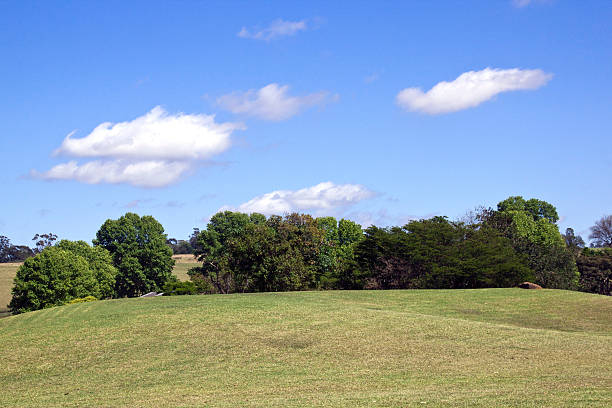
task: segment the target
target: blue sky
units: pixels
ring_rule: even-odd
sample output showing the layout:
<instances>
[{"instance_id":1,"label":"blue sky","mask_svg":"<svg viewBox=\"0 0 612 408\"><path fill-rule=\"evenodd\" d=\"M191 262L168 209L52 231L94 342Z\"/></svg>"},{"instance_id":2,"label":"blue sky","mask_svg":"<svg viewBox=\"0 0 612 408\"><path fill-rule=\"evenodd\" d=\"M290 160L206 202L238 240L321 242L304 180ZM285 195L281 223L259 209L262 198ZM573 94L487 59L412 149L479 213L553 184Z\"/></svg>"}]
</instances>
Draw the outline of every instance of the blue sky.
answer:
<instances>
[{"instance_id":1,"label":"blue sky","mask_svg":"<svg viewBox=\"0 0 612 408\"><path fill-rule=\"evenodd\" d=\"M99 1L52 2L0 1L0 149L0 178L3 188L0 234L19 244L28 244L35 233L54 232L61 238L91 240L104 220L118 217L128 211L152 215L162 223L170 237L185 238L219 209L270 212L296 211L350 218L363 224L400 225L411 219L443 214L455 219L478 205L491 206L513 194L542 199L556 206L561 217L559 228L572 227L586 238L590 226L603 215L612 213L610 118L612 114L612 1L501 0L495 1L399 2L294 2Z\"/></svg>"}]
</instances>

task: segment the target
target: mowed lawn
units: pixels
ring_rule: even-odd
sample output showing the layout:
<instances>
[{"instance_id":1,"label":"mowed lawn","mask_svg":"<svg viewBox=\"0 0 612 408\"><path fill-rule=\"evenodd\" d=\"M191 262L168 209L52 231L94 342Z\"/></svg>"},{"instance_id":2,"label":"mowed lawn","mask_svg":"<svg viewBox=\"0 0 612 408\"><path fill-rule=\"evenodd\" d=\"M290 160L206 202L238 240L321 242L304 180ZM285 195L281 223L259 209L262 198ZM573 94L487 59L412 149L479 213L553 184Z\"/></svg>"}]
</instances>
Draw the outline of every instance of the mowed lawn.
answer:
<instances>
[{"instance_id":1,"label":"mowed lawn","mask_svg":"<svg viewBox=\"0 0 612 408\"><path fill-rule=\"evenodd\" d=\"M612 298L584 293L552 290L488 289L474 290L335 291L167 297L102 301L64 306L0 319L0 385L0 406L21 407L140 406L171 407L205 406L210 407L405 407L409 406L470 407L612 407Z\"/></svg>"}]
</instances>

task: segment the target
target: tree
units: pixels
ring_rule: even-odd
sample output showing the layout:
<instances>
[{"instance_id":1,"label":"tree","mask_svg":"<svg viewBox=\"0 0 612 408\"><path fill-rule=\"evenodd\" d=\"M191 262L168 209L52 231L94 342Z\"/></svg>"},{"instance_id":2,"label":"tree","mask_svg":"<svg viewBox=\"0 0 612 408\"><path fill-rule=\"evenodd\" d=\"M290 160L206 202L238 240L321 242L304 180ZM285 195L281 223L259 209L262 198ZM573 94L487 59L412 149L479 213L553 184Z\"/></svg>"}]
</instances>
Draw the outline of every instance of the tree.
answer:
<instances>
[{"instance_id":1,"label":"tree","mask_svg":"<svg viewBox=\"0 0 612 408\"><path fill-rule=\"evenodd\" d=\"M323 248L329 248L325 238L325 230L319 227L318 222L309 215L293 213L284 217L272 216L267 219L261 214L248 214L226 211L214 215L207 226L198 236L198 242L202 251L195 251L203 265L189 271L192 281L209 281L217 293L299 290L321 287L322 278L324 252Z\"/></svg>"},{"instance_id":2,"label":"tree","mask_svg":"<svg viewBox=\"0 0 612 408\"><path fill-rule=\"evenodd\" d=\"M578 281L578 274L574 258L575 254L566 246L566 242L555 223L559 219L555 207L548 203L537 199L524 200L521 196L515 196L498 203L498 211L489 209L482 212L480 216L484 224L496 229L505 237L509 239L516 251L527 256L527 265L534 273L535 282L545 287L563 289L575 289Z\"/></svg>"},{"instance_id":3,"label":"tree","mask_svg":"<svg viewBox=\"0 0 612 408\"><path fill-rule=\"evenodd\" d=\"M69 243L63 240L65 244L60 247L47 247L34 257L28 258L18 270L15 278L11 301L8 308L14 313L21 313L64 304L72 299L90 296L97 298L103 297L108 289L108 283L107 278L111 279L113 267L108 264L104 264L104 254L94 250L85 243ZM90 260L80 254L91 256ZM96 279L101 276L103 277L102 282Z\"/></svg>"},{"instance_id":4,"label":"tree","mask_svg":"<svg viewBox=\"0 0 612 408\"><path fill-rule=\"evenodd\" d=\"M0 263L11 262L11 257L10 250L12 246L9 239L6 236L0 235Z\"/></svg>"},{"instance_id":5,"label":"tree","mask_svg":"<svg viewBox=\"0 0 612 408\"><path fill-rule=\"evenodd\" d=\"M197 241L194 247L194 253L202 263L201 267L192 269L190 272L191 279L198 279L198 277L209 279L212 284L219 293L231 293L234 289L234 277L228 261L228 244L230 240L239 238L250 221L248 214L228 211L216 213L207 224L207 229L203 231L194 229L194 233L199 232L197 236Z\"/></svg>"},{"instance_id":6,"label":"tree","mask_svg":"<svg viewBox=\"0 0 612 408\"><path fill-rule=\"evenodd\" d=\"M11 244L9 239L4 236L0 236L0 263L15 262L20 262L32 256L34 256L34 252L30 248L26 246L16 246Z\"/></svg>"},{"instance_id":7,"label":"tree","mask_svg":"<svg viewBox=\"0 0 612 408\"><path fill-rule=\"evenodd\" d=\"M192 254L194 250L189 241L183 240L178 240L174 238L170 238L166 240L166 244L171 248L174 255L181 254Z\"/></svg>"},{"instance_id":8,"label":"tree","mask_svg":"<svg viewBox=\"0 0 612 408\"><path fill-rule=\"evenodd\" d=\"M607 248L599 250L585 248L577 260L577 266L580 273L580 283L579 287L582 291L612 296L612 249Z\"/></svg>"},{"instance_id":9,"label":"tree","mask_svg":"<svg viewBox=\"0 0 612 408\"><path fill-rule=\"evenodd\" d=\"M472 288L513 286L531 276L532 272L526 265L524 257L515 251L510 241L493 228L486 226L467 226L460 222L450 222L444 217L434 217L428 220L412 221L401 228L397 227L383 229L373 226L366 230L365 239L357 245L356 254L361 269L369 271L369 279L368 287L384 289L405 288Z\"/></svg>"},{"instance_id":10,"label":"tree","mask_svg":"<svg viewBox=\"0 0 612 408\"><path fill-rule=\"evenodd\" d=\"M612 247L612 215L608 215L601 218L600 220L596 221L595 225L591 227L591 233L589 237L593 241L591 244L592 247Z\"/></svg>"},{"instance_id":11,"label":"tree","mask_svg":"<svg viewBox=\"0 0 612 408\"><path fill-rule=\"evenodd\" d=\"M172 258L172 251L166 244L167 238L162 225L151 216L140 216L134 213L128 213L116 220L107 219L97 233L93 242L95 246L103 247L110 252L114 265L117 269L118 273L115 285L116 295L120 297L132 297L141 295L150 291L160 291L169 279L171 279L174 262Z\"/></svg>"},{"instance_id":12,"label":"tree","mask_svg":"<svg viewBox=\"0 0 612 408\"><path fill-rule=\"evenodd\" d=\"M65 250L82 257L88 262L90 268L93 272L99 287L99 298L110 298L115 297L115 285L117 274L117 270L113 265L112 258L109 252L105 249L101 247L91 246L84 241L75 241L61 240L55 247Z\"/></svg>"},{"instance_id":13,"label":"tree","mask_svg":"<svg viewBox=\"0 0 612 408\"><path fill-rule=\"evenodd\" d=\"M510 212L514 211L527 213L536 221L543 218L551 223L556 223L559 219L559 217L555 207L547 202L533 198L525 201L522 196L512 196L498 203L498 211L503 212Z\"/></svg>"},{"instance_id":14,"label":"tree","mask_svg":"<svg viewBox=\"0 0 612 408\"><path fill-rule=\"evenodd\" d=\"M46 233L44 234L36 234L32 239L35 243L35 248L33 249L34 253L39 253L46 248L52 246L57 239L57 235L52 233Z\"/></svg>"},{"instance_id":15,"label":"tree","mask_svg":"<svg viewBox=\"0 0 612 408\"><path fill-rule=\"evenodd\" d=\"M577 257L585 246L585 242L580 235L576 236L572 228L566 228L566 232L563 236L564 240L565 240L566 246L570 252L574 254L575 257Z\"/></svg>"}]
</instances>

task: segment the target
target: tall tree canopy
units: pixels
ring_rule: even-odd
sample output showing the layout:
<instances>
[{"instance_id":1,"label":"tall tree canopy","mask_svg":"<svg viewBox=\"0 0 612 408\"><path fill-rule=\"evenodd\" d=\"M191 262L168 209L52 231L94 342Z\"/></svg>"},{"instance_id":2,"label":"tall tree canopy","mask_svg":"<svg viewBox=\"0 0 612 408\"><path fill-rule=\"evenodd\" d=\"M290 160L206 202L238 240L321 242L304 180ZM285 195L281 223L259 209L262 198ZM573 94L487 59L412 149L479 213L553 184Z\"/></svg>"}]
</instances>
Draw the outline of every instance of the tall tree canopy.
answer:
<instances>
[{"instance_id":1,"label":"tall tree canopy","mask_svg":"<svg viewBox=\"0 0 612 408\"><path fill-rule=\"evenodd\" d=\"M204 280L210 283L214 291L220 293L295 290L325 288L344 288L345 283L350 282L355 269L353 247L362 235L361 226L346 220L337 221L332 217L314 218L309 215L294 213L283 216L265 216L255 213L250 215L226 211L213 215L205 230L199 232L196 253L203 265L189 272L192 279L197 282Z\"/></svg>"},{"instance_id":2,"label":"tall tree canopy","mask_svg":"<svg viewBox=\"0 0 612 408\"><path fill-rule=\"evenodd\" d=\"M94 238L94 245L103 247L111 253L114 264L118 271L115 287L116 294L120 297L134 297L152 291L160 291L172 276L172 269L174 264L171 248L166 245L167 237L161 224L151 216L140 216L134 213L128 213L116 220L107 219L101 227Z\"/></svg>"},{"instance_id":3,"label":"tall tree canopy","mask_svg":"<svg viewBox=\"0 0 612 408\"><path fill-rule=\"evenodd\" d=\"M365 239L357 245L356 254L360 267L368 272L369 280L367 287L386 289L401 288L472 288L513 286L530 277L531 273L523 257L514 250L509 239L505 238L497 231L489 227L478 228L458 222L450 222L444 217L435 217L430 219L410 222L401 228L397 227L386 229L371 226L366 230Z\"/></svg>"},{"instance_id":4,"label":"tall tree canopy","mask_svg":"<svg viewBox=\"0 0 612 408\"><path fill-rule=\"evenodd\" d=\"M574 255L566 245L566 241L559 231L556 223L558 216L556 209L552 204L536 199L525 200L519 196L514 196L498 203L497 212L490 209L482 211L479 217L484 224L495 229L512 242L514 249L518 252L527 256L527 262L529 267L534 273L535 282L547 288L572 289L577 287L579 274L574 259Z\"/></svg>"}]
</instances>

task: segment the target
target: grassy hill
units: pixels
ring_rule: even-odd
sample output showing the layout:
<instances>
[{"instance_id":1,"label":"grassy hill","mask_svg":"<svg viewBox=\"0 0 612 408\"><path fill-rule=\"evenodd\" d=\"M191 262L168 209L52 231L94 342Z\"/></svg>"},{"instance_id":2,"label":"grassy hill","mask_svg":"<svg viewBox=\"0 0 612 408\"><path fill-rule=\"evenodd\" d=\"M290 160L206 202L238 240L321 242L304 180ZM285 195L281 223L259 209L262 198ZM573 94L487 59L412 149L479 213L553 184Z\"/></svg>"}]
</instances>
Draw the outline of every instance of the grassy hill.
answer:
<instances>
[{"instance_id":1,"label":"grassy hill","mask_svg":"<svg viewBox=\"0 0 612 408\"><path fill-rule=\"evenodd\" d=\"M581 293L550 290L490 289L482 290L374 291L340 291L173 297L103 301L64 306L0 319L1 406L46 407L112 406L306 407L507 406L533 407L612 406L612 298Z\"/></svg>"}]
</instances>

